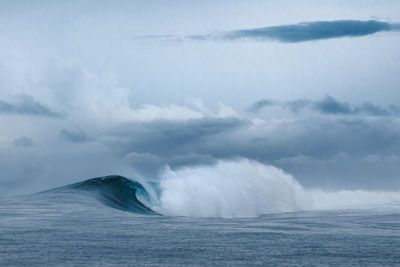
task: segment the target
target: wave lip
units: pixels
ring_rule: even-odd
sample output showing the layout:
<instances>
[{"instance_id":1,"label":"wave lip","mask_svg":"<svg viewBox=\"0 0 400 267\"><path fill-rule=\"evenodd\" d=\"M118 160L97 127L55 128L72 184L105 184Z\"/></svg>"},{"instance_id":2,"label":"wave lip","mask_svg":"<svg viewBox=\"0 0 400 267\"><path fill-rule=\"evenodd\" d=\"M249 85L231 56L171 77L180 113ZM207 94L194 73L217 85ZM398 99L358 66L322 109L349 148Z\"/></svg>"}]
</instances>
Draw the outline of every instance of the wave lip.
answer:
<instances>
[{"instance_id":1,"label":"wave lip","mask_svg":"<svg viewBox=\"0 0 400 267\"><path fill-rule=\"evenodd\" d=\"M117 209L134 213L160 215L138 199L138 195L150 199L149 193L147 191L140 182L133 181L121 176L115 175L109 175L111 176L99 177L90 179L63 187L64 189L75 190L80 190L91 194L105 205Z\"/></svg>"}]
</instances>

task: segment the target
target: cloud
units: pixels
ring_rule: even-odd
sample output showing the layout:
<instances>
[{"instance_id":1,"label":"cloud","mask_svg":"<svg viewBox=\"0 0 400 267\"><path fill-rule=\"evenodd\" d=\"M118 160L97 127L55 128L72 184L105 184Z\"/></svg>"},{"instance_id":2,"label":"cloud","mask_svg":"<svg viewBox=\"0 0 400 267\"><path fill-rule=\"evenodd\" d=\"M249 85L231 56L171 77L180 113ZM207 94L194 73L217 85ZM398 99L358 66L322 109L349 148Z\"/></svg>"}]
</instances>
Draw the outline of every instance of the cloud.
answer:
<instances>
[{"instance_id":1,"label":"cloud","mask_svg":"<svg viewBox=\"0 0 400 267\"><path fill-rule=\"evenodd\" d=\"M253 39L254 40L272 40L289 43L312 41L335 38L352 37L358 37L373 34L378 32L398 30L400 28L395 24L373 20L366 21L352 20L339 20L335 21L325 21L305 22L297 24L288 25L272 26L261 28L238 30L221 34L221 38L227 40Z\"/></svg>"},{"instance_id":2,"label":"cloud","mask_svg":"<svg viewBox=\"0 0 400 267\"><path fill-rule=\"evenodd\" d=\"M84 133L81 129L73 130L68 130L64 129L60 131L60 137L69 142L74 143L85 143L90 141L93 139L91 139L87 136L85 132Z\"/></svg>"},{"instance_id":3,"label":"cloud","mask_svg":"<svg viewBox=\"0 0 400 267\"><path fill-rule=\"evenodd\" d=\"M268 106L272 106L277 104L278 102L271 100L265 99L261 99L263 100L260 100L251 105L248 109L248 111L253 112L257 112L263 108Z\"/></svg>"},{"instance_id":4,"label":"cloud","mask_svg":"<svg viewBox=\"0 0 400 267\"><path fill-rule=\"evenodd\" d=\"M318 111L325 114L349 114L353 113L353 111L349 104L344 102L340 102L338 101L334 98L328 95L325 98L320 101L318 101L314 102L313 106L315 106L313 108Z\"/></svg>"},{"instance_id":5,"label":"cloud","mask_svg":"<svg viewBox=\"0 0 400 267\"><path fill-rule=\"evenodd\" d=\"M143 121L160 120L179 120L198 119L203 117L203 114L200 112L192 110L188 108L175 105L163 106L148 105L144 105L139 108L131 110L131 115L130 119L133 120Z\"/></svg>"},{"instance_id":6,"label":"cloud","mask_svg":"<svg viewBox=\"0 0 400 267\"><path fill-rule=\"evenodd\" d=\"M124 162L132 166L138 171L145 176L150 179L156 179L161 172L165 169L167 165L175 169L182 167L202 165L210 165L216 163L217 159L210 155L198 154L193 153L173 154L167 156L163 155L160 155L153 151L153 153L141 153L131 152L123 157L123 162Z\"/></svg>"},{"instance_id":7,"label":"cloud","mask_svg":"<svg viewBox=\"0 0 400 267\"><path fill-rule=\"evenodd\" d=\"M218 156L211 153L207 147L212 145L216 150L219 145L217 140L221 138L225 138L227 133L232 133L250 123L242 119L232 118L206 118L183 121L155 121L143 123L134 123L128 126L126 125L114 130L111 134L113 141L108 142L109 146L123 156L126 162L130 162L144 173L153 176L167 164L174 168L175 167L196 164L213 163ZM225 142L221 140L221 146Z\"/></svg>"},{"instance_id":8,"label":"cloud","mask_svg":"<svg viewBox=\"0 0 400 267\"><path fill-rule=\"evenodd\" d=\"M292 101L282 102L264 99L257 101L248 108L248 111L254 113L258 112L264 108L270 106L279 106L283 108L288 108L291 112L297 113L306 109L327 115L363 115L375 117L396 116L400 116L400 107L393 105L387 107L382 107L369 102L364 102L359 105L352 105L346 102L342 102L327 94L322 100L315 101L307 99L300 99Z\"/></svg>"},{"instance_id":9,"label":"cloud","mask_svg":"<svg viewBox=\"0 0 400 267\"><path fill-rule=\"evenodd\" d=\"M345 185L357 177L364 180L360 186L381 182L376 188L398 184L399 165L386 160L374 161L370 154L383 159L400 156L399 106L374 103L362 103L364 96L373 99L379 94L375 85L381 85L380 103L397 100L398 66L396 41L399 24L375 21L314 21L297 24L309 16L303 12L291 17L294 25L281 25L279 15L270 17L267 24L247 26L237 19L234 24L215 15L216 20L201 24L202 12L179 28L182 10L173 16L161 8L157 20L149 20L144 16L131 16L138 8L132 6L131 13L120 7L100 16L95 12L70 13L58 6L38 16L37 8L23 7L24 17L18 20L21 8L8 8L2 20L4 33L1 37L0 84L0 166L2 170L0 191L7 191L13 180L22 188L34 191L32 185L50 187L101 175L121 173L136 179L134 169L153 180L167 163L172 169L201 164L212 164L220 159L249 158L265 163L276 164L310 185L329 184L336 180ZM326 42L322 47L313 42L298 46L297 42L319 40L328 38L345 38L346 46ZM192 105L185 102L185 97L202 97L207 104L220 101L232 107L205 107L199 100ZM259 100L263 92L277 100L262 99L250 108L251 113L242 112L243 105L251 104L249 98ZM360 99L346 102L343 84L353 88L351 95ZM318 98L322 87L329 87L333 97ZM145 44L130 37L147 34L152 41ZM260 41L260 45L229 45L243 40ZM331 160L341 152L349 155L348 162ZM241 7L231 5L226 17L240 13ZM347 42L347 37L370 36L362 42ZM366 157L372 163L369 169L356 161ZM378 42L369 42L375 32L386 37ZM197 41L190 36L197 33L211 33L202 36L206 41ZM181 34L183 43L161 43L172 39ZM294 43L288 46L282 43L266 46L264 41ZM269 15L261 10L253 22ZM331 13L331 19L343 16L341 11ZM373 8L369 7L360 17L366 17ZM275 118L263 110L279 113ZM30 95L23 98L11 99L20 94ZM301 156L298 161L282 160ZM28 139L35 145L22 150L31 143ZM211 34L220 28L222 32ZM397 8L388 8L394 13Z\"/></svg>"},{"instance_id":10,"label":"cloud","mask_svg":"<svg viewBox=\"0 0 400 267\"><path fill-rule=\"evenodd\" d=\"M400 31L400 23L392 23L375 20L370 20L366 21L360 20L336 20L332 21L317 21L303 22L296 24L282 25L248 29L244 29L221 32L202 34L198 34L187 36L159 35L147 35L134 37L135 40L144 41L164 41L170 43L180 43L186 40L199 41L216 41L220 40L229 41L247 40L266 41L276 41L286 43L293 43L331 39L335 38L356 37L360 37L374 34L379 32Z\"/></svg>"},{"instance_id":11,"label":"cloud","mask_svg":"<svg viewBox=\"0 0 400 267\"><path fill-rule=\"evenodd\" d=\"M53 111L47 107L36 101L30 96L23 95L19 97L19 101L15 103L12 103L0 100L0 113L7 114L26 115L46 117L61 118L62 116L60 113Z\"/></svg>"},{"instance_id":12,"label":"cloud","mask_svg":"<svg viewBox=\"0 0 400 267\"><path fill-rule=\"evenodd\" d=\"M34 146L34 142L32 141L33 140L27 137L23 136L18 138L13 141L13 145L16 147L21 147L23 148L30 147Z\"/></svg>"},{"instance_id":13,"label":"cloud","mask_svg":"<svg viewBox=\"0 0 400 267\"><path fill-rule=\"evenodd\" d=\"M392 116L398 115L400 114L398 111L398 107L392 105L392 106L388 108L384 108L373 104L369 102L365 102L359 106L355 107L352 112L357 114L361 113L366 114L373 116Z\"/></svg>"},{"instance_id":14,"label":"cloud","mask_svg":"<svg viewBox=\"0 0 400 267\"><path fill-rule=\"evenodd\" d=\"M213 164L219 160L246 158L277 166L292 173L307 186L335 187L348 186L354 188L386 188L381 179L387 179L387 184L392 184L397 179L395 174L398 169L397 163L388 161L369 164L364 159L369 155L377 155L384 158L399 157L400 141L400 126L396 118L390 117L377 119L366 117L333 117L294 118L277 120L271 119L254 122L248 119L230 118L224 119L206 118L183 121L153 121L122 126L110 132L107 137L109 147L120 155L122 161L136 169L145 177L156 179L167 164L173 169L189 166ZM385 178L379 177L382 172L388 174Z\"/></svg>"},{"instance_id":15,"label":"cloud","mask_svg":"<svg viewBox=\"0 0 400 267\"><path fill-rule=\"evenodd\" d=\"M311 106L313 102L307 99L297 99L299 100L290 101L285 104L292 112L296 113L307 107ZM282 106L282 103L281 104Z\"/></svg>"},{"instance_id":16,"label":"cloud","mask_svg":"<svg viewBox=\"0 0 400 267\"><path fill-rule=\"evenodd\" d=\"M129 125L125 125L117 130L116 134L119 140L127 139L125 142L113 144L118 146L124 151L132 150L141 153L154 153L162 155L171 155L175 152L190 152L194 144L203 144L210 138L217 136L222 133L230 132L243 126L246 122L236 118L203 118L184 121L155 121L144 123L133 123Z\"/></svg>"},{"instance_id":17,"label":"cloud","mask_svg":"<svg viewBox=\"0 0 400 267\"><path fill-rule=\"evenodd\" d=\"M139 177L146 179L156 180L168 165L173 171L188 166L215 164L219 160L228 160L246 158L277 166L291 173L305 186L324 188L344 188L384 189L398 185L398 160L392 160L400 157L400 125L397 117L385 116L376 118L347 116L296 116L289 118L263 118L261 112L256 120L244 116L220 118L212 115L197 119L133 121L100 128L92 127L91 131L96 137L96 143L81 129L62 128L51 132L68 142L61 142L56 138L52 141L51 137L41 141L32 149L19 149L14 146L1 151L0 155L4 160L0 162L0 166L11 166L4 173L4 177L14 177L19 181L24 181L25 177L46 181L50 185L51 177L60 176L58 185L90 177L118 173L134 178ZM314 111L314 103L305 101L310 109ZM70 143L85 143L85 146L70 146ZM62 127L65 121L56 121ZM25 171L19 171L22 165Z\"/></svg>"}]
</instances>

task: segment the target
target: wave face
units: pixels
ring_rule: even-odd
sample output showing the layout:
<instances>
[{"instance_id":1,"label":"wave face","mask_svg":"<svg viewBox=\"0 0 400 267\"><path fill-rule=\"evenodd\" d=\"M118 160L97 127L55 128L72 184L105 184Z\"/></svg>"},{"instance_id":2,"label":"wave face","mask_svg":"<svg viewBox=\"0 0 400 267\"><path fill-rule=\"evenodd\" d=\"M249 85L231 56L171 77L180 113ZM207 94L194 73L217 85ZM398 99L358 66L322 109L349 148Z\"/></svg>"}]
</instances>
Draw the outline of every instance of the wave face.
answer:
<instances>
[{"instance_id":1,"label":"wave face","mask_svg":"<svg viewBox=\"0 0 400 267\"><path fill-rule=\"evenodd\" d=\"M143 203L146 201L151 202L150 195L143 185L138 182L130 180L121 176L113 175L111 176L100 177L87 180L57 189L58 190L78 190L92 195L106 206L125 211L142 214L159 214Z\"/></svg>"}]
</instances>

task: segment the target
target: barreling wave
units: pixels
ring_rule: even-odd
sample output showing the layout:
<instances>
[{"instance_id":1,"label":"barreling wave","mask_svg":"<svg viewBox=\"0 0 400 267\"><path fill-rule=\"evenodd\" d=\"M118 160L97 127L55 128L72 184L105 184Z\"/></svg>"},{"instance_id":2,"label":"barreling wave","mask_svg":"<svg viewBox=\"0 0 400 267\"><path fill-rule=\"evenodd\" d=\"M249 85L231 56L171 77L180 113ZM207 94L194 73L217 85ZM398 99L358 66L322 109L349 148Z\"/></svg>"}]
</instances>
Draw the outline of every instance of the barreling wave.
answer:
<instances>
[{"instance_id":1,"label":"barreling wave","mask_svg":"<svg viewBox=\"0 0 400 267\"><path fill-rule=\"evenodd\" d=\"M152 209L146 202L151 203L151 198L150 194L140 182L133 181L121 176L115 175L109 175L111 176L100 177L89 179L84 181L43 192L43 193L50 192L67 192L72 193L81 192L92 196L105 205L116 209L135 213L152 215L160 214Z\"/></svg>"},{"instance_id":2,"label":"barreling wave","mask_svg":"<svg viewBox=\"0 0 400 267\"><path fill-rule=\"evenodd\" d=\"M78 195L87 195L108 207L139 214L154 215L166 214L172 216L217 217L231 218L238 217L255 217L263 214L300 211L371 208L400 208L400 192L386 192L357 190L353 191L347 190L332 192L305 188L292 176L277 168L245 159L235 161L221 161L212 166L199 166L184 168L174 171L167 168L157 183L147 182L141 183L116 175L95 178L43 192L39 194L55 194L56 199L63 201L69 201L71 196L79 203Z\"/></svg>"}]
</instances>

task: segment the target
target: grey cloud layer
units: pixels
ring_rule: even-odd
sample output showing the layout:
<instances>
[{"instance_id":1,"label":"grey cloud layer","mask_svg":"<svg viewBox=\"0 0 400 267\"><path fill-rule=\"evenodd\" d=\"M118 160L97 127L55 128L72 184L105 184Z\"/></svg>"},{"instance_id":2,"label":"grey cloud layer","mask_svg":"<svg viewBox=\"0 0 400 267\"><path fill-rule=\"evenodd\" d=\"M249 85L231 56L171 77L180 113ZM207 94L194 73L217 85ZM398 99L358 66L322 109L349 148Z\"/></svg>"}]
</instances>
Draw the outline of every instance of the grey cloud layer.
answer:
<instances>
[{"instance_id":1,"label":"grey cloud layer","mask_svg":"<svg viewBox=\"0 0 400 267\"><path fill-rule=\"evenodd\" d=\"M20 96L18 102L12 103L0 100L0 113L7 114L27 115L58 118L63 117L60 113L53 111L39 102L35 101L32 97L28 96Z\"/></svg>"},{"instance_id":2,"label":"grey cloud layer","mask_svg":"<svg viewBox=\"0 0 400 267\"><path fill-rule=\"evenodd\" d=\"M13 145L15 153L10 153L5 150L0 152L4 159L0 164L4 168L3 176L22 181L28 177L40 177L49 181L56 177L71 182L71 179L83 179L95 176L117 173L135 177L135 170L146 179L155 180L167 165L174 169L193 166L214 164L219 160L246 158L280 167L294 175L303 185L320 188L387 189L400 188L398 176L400 163L400 120L396 117L317 116L305 117L295 113L293 117L287 119L256 121L247 117L232 117L224 118L206 117L198 119L180 120L155 120L143 122L135 121L101 129L88 125L82 128L61 128L61 132L54 130L53 135L60 137L68 142L43 143L43 139L34 144L31 138L23 137L14 140ZM319 109L347 111L355 109L346 105L333 108L328 105L321 105ZM90 139L85 132L90 127ZM244 113L252 118L255 114ZM24 182L16 182L16 187ZM266 101L262 104L276 103ZM27 150L22 147L32 147Z\"/></svg>"},{"instance_id":3,"label":"grey cloud layer","mask_svg":"<svg viewBox=\"0 0 400 267\"><path fill-rule=\"evenodd\" d=\"M387 107L382 107L369 102L365 102L360 105L353 106L346 102L342 102L337 100L331 96L327 95L322 99L318 101L315 101L307 99L300 99L286 102L282 102L264 99L258 101L251 105L247 111L255 113L266 107L271 106L279 106L290 109L291 111L296 113L305 109L308 109L322 114L341 115L356 115L379 116L400 116L400 107L395 105L391 105Z\"/></svg>"},{"instance_id":4,"label":"grey cloud layer","mask_svg":"<svg viewBox=\"0 0 400 267\"><path fill-rule=\"evenodd\" d=\"M123 161L141 172L143 176L155 179L164 166L169 165L172 169L195 165L212 164L221 159L234 159L243 157L278 166L293 173L304 185L321 186L342 186L389 189L385 185L400 186L396 175L400 158L400 126L396 118L382 118L378 120L374 120L359 118L352 118L342 119L333 117L328 119L310 119L284 120L275 125L270 122L266 122L262 125L254 125L250 120L229 118L225 119L198 119L181 122L166 121L162 122L149 122L145 124L133 124L109 134L115 139L108 144L110 148L118 152ZM371 164L370 158L380 159ZM381 176L382 172L387 173L385 177Z\"/></svg>"}]
</instances>

